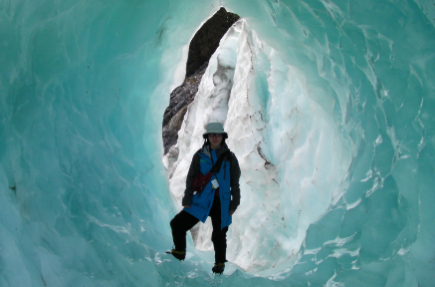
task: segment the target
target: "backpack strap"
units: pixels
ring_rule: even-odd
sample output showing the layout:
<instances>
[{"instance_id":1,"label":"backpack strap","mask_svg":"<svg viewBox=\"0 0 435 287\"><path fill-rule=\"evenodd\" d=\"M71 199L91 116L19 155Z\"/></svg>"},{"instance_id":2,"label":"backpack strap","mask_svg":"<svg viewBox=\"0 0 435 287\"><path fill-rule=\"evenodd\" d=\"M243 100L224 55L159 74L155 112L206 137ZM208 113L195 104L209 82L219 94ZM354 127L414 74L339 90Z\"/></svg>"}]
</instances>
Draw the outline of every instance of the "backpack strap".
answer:
<instances>
[{"instance_id":1,"label":"backpack strap","mask_svg":"<svg viewBox=\"0 0 435 287\"><path fill-rule=\"evenodd\" d=\"M224 159L225 158L230 154L231 154L230 150L228 150L219 156L219 157L216 163L215 163L210 171L210 172L215 173L220 171L222 163Z\"/></svg>"}]
</instances>

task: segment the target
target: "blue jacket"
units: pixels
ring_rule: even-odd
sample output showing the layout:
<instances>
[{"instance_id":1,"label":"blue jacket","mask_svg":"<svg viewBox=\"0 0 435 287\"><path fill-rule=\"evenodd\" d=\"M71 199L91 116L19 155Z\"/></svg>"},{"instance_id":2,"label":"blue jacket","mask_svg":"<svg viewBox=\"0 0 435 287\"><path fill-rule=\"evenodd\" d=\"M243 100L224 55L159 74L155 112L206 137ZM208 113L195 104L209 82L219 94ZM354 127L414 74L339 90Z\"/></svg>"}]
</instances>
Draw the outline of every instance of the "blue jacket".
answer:
<instances>
[{"instance_id":1,"label":"blue jacket","mask_svg":"<svg viewBox=\"0 0 435 287\"><path fill-rule=\"evenodd\" d=\"M184 208L185 211L191 214L203 222L205 222L211 209L215 195L215 191L212 187L212 180L217 178L219 185L219 194L221 205L221 230L232 223L232 218L230 215L230 209L235 211L240 202L240 193L239 180L241 172L237 159L233 153L226 157L222 163L220 171L214 175L202 192L195 192L192 188L192 184L199 171L203 174L207 174L211 169L221 154L228 150L228 146L224 143L219 150L209 150L209 146L205 146L196 152L191 163L186 181L186 188L182 202L182 206L190 205L190 208Z\"/></svg>"}]
</instances>

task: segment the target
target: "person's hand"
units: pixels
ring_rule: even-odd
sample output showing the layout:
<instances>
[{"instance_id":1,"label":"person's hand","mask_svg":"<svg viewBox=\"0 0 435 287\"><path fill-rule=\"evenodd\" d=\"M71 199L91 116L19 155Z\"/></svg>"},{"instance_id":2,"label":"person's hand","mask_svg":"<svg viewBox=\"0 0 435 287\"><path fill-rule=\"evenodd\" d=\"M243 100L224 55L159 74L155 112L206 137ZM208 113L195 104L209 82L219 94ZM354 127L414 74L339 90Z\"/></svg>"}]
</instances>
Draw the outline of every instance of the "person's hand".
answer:
<instances>
[{"instance_id":1,"label":"person's hand","mask_svg":"<svg viewBox=\"0 0 435 287\"><path fill-rule=\"evenodd\" d=\"M232 216L235 211L234 210L230 210L230 216Z\"/></svg>"},{"instance_id":2,"label":"person's hand","mask_svg":"<svg viewBox=\"0 0 435 287\"><path fill-rule=\"evenodd\" d=\"M186 205L183 207L187 208L190 208L190 205Z\"/></svg>"}]
</instances>

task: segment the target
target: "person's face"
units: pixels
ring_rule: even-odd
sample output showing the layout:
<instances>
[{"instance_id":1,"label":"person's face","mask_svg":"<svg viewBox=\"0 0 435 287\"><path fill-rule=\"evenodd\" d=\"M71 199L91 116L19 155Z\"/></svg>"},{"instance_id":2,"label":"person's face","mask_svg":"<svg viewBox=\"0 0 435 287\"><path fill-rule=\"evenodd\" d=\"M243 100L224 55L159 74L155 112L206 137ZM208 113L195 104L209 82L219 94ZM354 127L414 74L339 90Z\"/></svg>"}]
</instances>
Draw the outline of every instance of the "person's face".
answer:
<instances>
[{"instance_id":1,"label":"person's face","mask_svg":"<svg viewBox=\"0 0 435 287\"><path fill-rule=\"evenodd\" d=\"M210 141L211 147L212 149L216 149L220 148L222 140L222 134L209 134L208 137L209 143Z\"/></svg>"}]
</instances>

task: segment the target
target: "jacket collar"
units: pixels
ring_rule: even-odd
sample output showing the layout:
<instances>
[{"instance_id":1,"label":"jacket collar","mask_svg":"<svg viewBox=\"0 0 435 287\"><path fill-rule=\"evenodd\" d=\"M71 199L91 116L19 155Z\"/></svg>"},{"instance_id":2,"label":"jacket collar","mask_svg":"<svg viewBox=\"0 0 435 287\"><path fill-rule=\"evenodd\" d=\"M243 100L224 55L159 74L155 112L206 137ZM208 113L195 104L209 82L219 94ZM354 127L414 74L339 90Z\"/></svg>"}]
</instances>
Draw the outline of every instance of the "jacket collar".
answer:
<instances>
[{"instance_id":1,"label":"jacket collar","mask_svg":"<svg viewBox=\"0 0 435 287\"><path fill-rule=\"evenodd\" d=\"M228 150L230 150L229 149L226 143L223 143L220 148L216 150L216 155L218 159L219 157L219 156ZM209 145L204 145L201 149L201 153L202 153L207 156L207 157L211 159L211 150Z\"/></svg>"}]
</instances>

